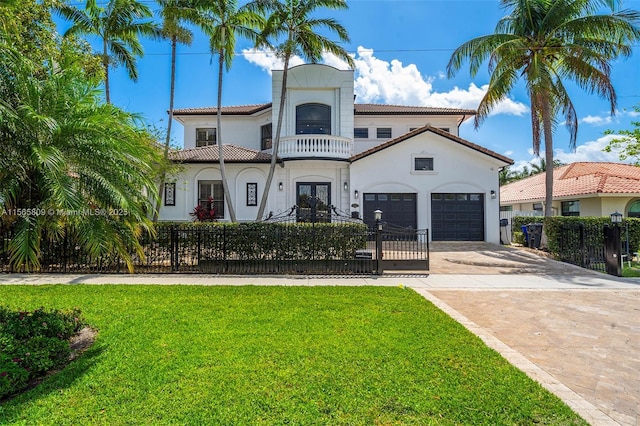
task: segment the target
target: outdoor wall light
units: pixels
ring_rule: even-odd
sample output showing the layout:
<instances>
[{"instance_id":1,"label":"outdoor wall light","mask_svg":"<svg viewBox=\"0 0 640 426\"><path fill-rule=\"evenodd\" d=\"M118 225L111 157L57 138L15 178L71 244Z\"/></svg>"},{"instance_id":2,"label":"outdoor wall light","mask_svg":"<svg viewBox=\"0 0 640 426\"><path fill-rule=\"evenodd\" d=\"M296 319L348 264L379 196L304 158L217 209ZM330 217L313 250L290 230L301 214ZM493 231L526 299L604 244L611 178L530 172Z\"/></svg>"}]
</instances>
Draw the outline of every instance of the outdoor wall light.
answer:
<instances>
[{"instance_id":1,"label":"outdoor wall light","mask_svg":"<svg viewBox=\"0 0 640 426\"><path fill-rule=\"evenodd\" d=\"M617 225L621 223L622 222L623 214L619 213L616 209L616 211L610 215L611 222Z\"/></svg>"},{"instance_id":2,"label":"outdoor wall light","mask_svg":"<svg viewBox=\"0 0 640 426\"><path fill-rule=\"evenodd\" d=\"M283 182L279 182L278 187L279 191L283 191Z\"/></svg>"},{"instance_id":3,"label":"outdoor wall light","mask_svg":"<svg viewBox=\"0 0 640 426\"><path fill-rule=\"evenodd\" d=\"M492 199L495 199L496 197L496 192L495 190L491 190L490 193Z\"/></svg>"},{"instance_id":4,"label":"outdoor wall light","mask_svg":"<svg viewBox=\"0 0 640 426\"><path fill-rule=\"evenodd\" d=\"M345 181L343 185L343 187L344 191L348 191L349 187L348 186L348 182Z\"/></svg>"},{"instance_id":5,"label":"outdoor wall light","mask_svg":"<svg viewBox=\"0 0 640 426\"><path fill-rule=\"evenodd\" d=\"M359 194L358 190L355 190L354 193L354 198L357 199L359 198Z\"/></svg>"}]
</instances>

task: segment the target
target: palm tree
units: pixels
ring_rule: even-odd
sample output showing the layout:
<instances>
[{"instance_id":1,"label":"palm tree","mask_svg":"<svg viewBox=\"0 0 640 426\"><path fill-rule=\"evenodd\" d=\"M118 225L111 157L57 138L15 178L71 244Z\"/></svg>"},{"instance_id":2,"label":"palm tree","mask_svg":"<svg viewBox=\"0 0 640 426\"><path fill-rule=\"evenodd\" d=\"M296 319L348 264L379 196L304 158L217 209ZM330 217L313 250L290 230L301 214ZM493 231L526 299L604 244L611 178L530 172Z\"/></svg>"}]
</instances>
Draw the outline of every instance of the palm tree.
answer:
<instances>
[{"instance_id":1,"label":"palm tree","mask_svg":"<svg viewBox=\"0 0 640 426\"><path fill-rule=\"evenodd\" d=\"M8 247L10 263L17 270L37 270L40 266L41 242L49 238L59 240L69 234L94 258L118 252L132 269L132 260L128 249L135 248L139 256L145 256L137 239L143 230L151 230L147 213L156 194L151 165L160 161L161 156L147 132L139 127L137 117L100 101L99 79L91 79L72 61L56 58L55 67L49 66L48 75L43 78L34 77L33 70L40 66L9 47L0 45L0 73L7 78L0 86L0 136L7 160L0 170L0 201L10 214L2 216L2 225L14 227L15 234Z\"/></svg>"},{"instance_id":2,"label":"palm tree","mask_svg":"<svg viewBox=\"0 0 640 426\"><path fill-rule=\"evenodd\" d=\"M171 45L170 97L168 115L168 121L165 139L164 150L164 159L168 159L170 145L174 106L175 90L176 60L177 44L191 45L193 38L193 31L185 24L199 22L201 16L200 11L196 8L194 0L157 0L160 7L158 13L162 21L161 31L164 38L168 39ZM166 172L162 171L160 175L160 182L158 190L159 194L159 198L153 214L153 221L157 222L160 207L164 194L164 188L166 176Z\"/></svg>"},{"instance_id":3,"label":"palm tree","mask_svg":"<svg viewBox=\"0 0 640 426\"><path fill-rule=\"evenodd\" d=\"M87 0L85 8L81 9L64 3L58 7L58 11L63 17L72 21L72 26L66 31L65 36L74 35L85 35L96 36L102 41L102 52L100 53L105 73L105 88L106 102L110 104L110 82L109 69L110 65L124 65L131 79L136 82L138 77L136 62L136 57L142 57L144 52L139 40L139 36L148 36L158 38L162 35L156 24L144 19L152 17L151 9L137 0L110 0L105 7L98 6L97 0Z\"/></svg>"},{"instance_id":4,"label":"palm tree","mask_svg":"<svg viewBox=\"0 0 640 426\"><path fill-rule=\"evenodd\" d=\"M229 71L235 54L235 46L237 35L253 41L257 40L258 31L264 24L264 18L256 12L255 4L249 3L239 8L236 0L204 0L205 17L203 31L209 36L211 54L218 54L218 80L217 103L217 120L216 137L218 148L220 170L225 198L231 221L236 223L236 216L229 190L224 159L221 123L221 117L223 77L224 70Z\"/></svg>"},{"instance_id":5,"label":"palm tree","mask_svg":"<svg viewBox=\"0 0 640 426\"><path fill-rule=\"evenodd\" d=\"M323 52L329 52L346 61L351 67L355 66L353 59L343 47L318 32L318 31L335 33L341 42L349 42L348 34L345 28L334 19L317 17L315 11L322 8L333 9L347 9L346 0L258 0L258 4L261 9L269 14L258 44L275 49L277 53L283 60L284 68L275 138L273 142L270 167L257 216L257 221L263 217L275 169L280 139L285 102L288 72L290 58L294 55L299 55L311 63L316 63L321 59Z\"/></svg>"},{"instance_id":6,"label":"palm tree","mask_svg":"<svg viewBox=\"0 0 640 426\"><path fill-rule=\"evenodd\" d=\"M476 75L481 65L487 60L491 76L488 89L479 106L475 121L476 128L486 118L493 108L511 92L520 77L524 80L531 103L531 114L534 154L539 155L542 133L544 137L546 165L546 185L545 216L552 216L553 174L553 130L559 121L558 116L562 115L570 133L570 147L575 148L578 125L577 114L563 81L568 80L590 93L595 93L610 102L611 114L615 114L616 94L610 78L610 62L621 56L630 57L632 43L640 38L640 32L637 26L640 15L637 11L619 10L620 0L501 0L502 6L510 13L498 22L495 33L479 37L466 42L454 51L447 66L448 73L451 78L461 67L464 61L469 60L472 78ZM598 13L601 8L607 8L611 13Z\"/></svg>"}]
</instances>

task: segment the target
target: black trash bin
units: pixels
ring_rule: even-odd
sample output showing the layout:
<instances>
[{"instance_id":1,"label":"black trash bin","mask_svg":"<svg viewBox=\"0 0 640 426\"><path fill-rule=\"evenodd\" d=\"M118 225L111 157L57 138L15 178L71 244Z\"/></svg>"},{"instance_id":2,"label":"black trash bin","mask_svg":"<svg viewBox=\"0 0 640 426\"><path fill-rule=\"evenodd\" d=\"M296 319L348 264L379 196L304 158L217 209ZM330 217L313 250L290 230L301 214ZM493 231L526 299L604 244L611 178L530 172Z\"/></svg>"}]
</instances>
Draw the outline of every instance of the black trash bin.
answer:
<instances>
[{"instance_id":1,"label":"black trash bin","mask_svg":"<svg viewBox=\"0 0 640 426\"><path fill-rule=\"evenodd\" d=\"M529 248L536 248L536 249L540 248L542 233L543 223L531 223L527 225L528 243Z\"/></svg>"}]
</instances>

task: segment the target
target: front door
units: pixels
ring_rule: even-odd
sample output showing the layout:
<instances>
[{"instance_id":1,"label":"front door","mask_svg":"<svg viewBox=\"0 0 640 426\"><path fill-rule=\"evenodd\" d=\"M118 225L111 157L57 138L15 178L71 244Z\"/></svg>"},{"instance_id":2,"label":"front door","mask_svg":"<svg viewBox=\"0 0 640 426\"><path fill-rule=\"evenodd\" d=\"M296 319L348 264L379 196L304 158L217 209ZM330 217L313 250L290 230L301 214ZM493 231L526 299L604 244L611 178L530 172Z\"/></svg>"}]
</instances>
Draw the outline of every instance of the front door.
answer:
<instances>
[{"instance_id":1,"label":"front door","mask_svg":"<svg viewBox=\"0 0 640 426\"><path fill-rule=\"evenodd\" d=\"M297 183L297 204L298 208L297 217L297 222L330 222L330 207L331 203L330 190L330 183Z\"/></svg>"}]
</instances>

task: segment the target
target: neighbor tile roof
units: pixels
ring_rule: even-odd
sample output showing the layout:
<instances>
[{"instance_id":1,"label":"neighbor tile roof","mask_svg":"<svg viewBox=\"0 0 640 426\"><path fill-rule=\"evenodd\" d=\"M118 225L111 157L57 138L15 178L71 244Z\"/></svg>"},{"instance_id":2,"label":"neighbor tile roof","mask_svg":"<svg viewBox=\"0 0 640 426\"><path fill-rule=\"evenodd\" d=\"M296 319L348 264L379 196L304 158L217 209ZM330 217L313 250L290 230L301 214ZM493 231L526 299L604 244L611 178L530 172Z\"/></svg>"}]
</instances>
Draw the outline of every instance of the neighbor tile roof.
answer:
<instances>
[{"instance_id":1,"label":"neighbor tile roof","mask_svg":"<svg viewBox=\"0 0 640 426\"><path fill-rule=\"evenodd\" d=\"M477 110L469 109L443 108L437 107L415 106L388 105L383 104L354 104L354 111L355 115L427 115L435 114L438 115L475 115Z\"/></svg>"},{"instance_id":2,"label":"neighbor tile roof","mask_svg":"<svg viewBox=\"0 0 640 426\"><path fill-rule=\"evenodd\" d=\"M554 173L553 198L562 198L598 194L640 194L640 167L620 163L594 162L579 162L555 168ZM526 201L541 200L545 199L545 172L502 186L500 192L500 200L502 204Z\"/></svg>"},{"instance_id":3,"label":"neighbor tile roof","mask_svg":"<svg viewBox=\"0 0 640 426\"><path fill-rule=\"evenodd\" d=\"M390 105L380 104L354 104L354 114L357 115L475 115L476 111L472 109L465 109L413 106ZM223 115L249 115L266 110L273 105L270 103L248 105L226 106L221 109ZM217 107L204 107L200 108L194 108L174 109L174 116L197 115L213 115L217 113Z\"/></svg>"},{"instance_id":4,"label":"neighbor tile roof","mask_svg":"<svg viewBox=\"0 0 640 426\"><path fill-rule=\"evenodd\" d=\"M234 145L222 144L225 163L267 163L271 161L271 154ZM170 153L170 160L188 163L215 162L219 162L218 147L216 144L207 146L175 151Z\"/></svg>"},{"instance_id":5,"label":"neighbor tile roof","mask_svg":"<svg viewBox=\"0 0 640 426\"><path fill-rule=\"evenodd\" d=\"M452 141L502 161L510 165L513 164L513 160L507 157L454 135L446 131L428 125L417 129L416 129L401 136L376 146L353 156L349 159L353 162L383 150L396 144L404 141L424 132L429 131L444 137Z\"/></svg>"}]
</instances>

